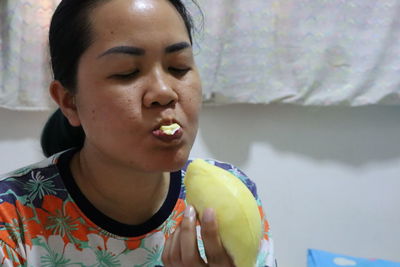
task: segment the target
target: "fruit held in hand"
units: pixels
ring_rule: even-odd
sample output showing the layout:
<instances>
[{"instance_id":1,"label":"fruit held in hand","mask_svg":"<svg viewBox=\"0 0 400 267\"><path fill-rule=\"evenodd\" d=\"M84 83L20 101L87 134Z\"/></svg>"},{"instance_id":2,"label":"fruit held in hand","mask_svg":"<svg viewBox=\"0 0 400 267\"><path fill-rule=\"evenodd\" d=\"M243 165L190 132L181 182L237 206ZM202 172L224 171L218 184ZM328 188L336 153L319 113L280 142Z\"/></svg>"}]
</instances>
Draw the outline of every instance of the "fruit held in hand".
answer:
<instances>
[{"instance_id":1,"label":"fruit held in hand","mask_svg":"<svg viewBox=\"0 0 400 267\"><path fill-rule=\"evenodd\" d=\"M229 172L200 159L196 159L189 164L184 180L188 203L194 206L201 218L205 208L213 208L215 211L220 235L223 245L234 261L236 267L254 267L256 263L259 246L262 235L262 225L261 218L257 203L253 195L242 181Z\"/></svg>"}]
</instances>

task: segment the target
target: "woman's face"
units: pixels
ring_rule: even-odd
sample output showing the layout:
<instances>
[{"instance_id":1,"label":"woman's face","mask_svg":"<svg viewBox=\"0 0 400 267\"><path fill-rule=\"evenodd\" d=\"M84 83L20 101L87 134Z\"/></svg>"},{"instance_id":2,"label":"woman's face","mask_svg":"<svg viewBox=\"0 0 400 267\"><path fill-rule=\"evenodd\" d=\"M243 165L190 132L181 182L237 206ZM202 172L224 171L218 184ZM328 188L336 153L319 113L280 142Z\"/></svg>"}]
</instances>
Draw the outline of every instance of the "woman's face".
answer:
<instances>
[{"instance_id":1,"label":"woman's face","mask_svg":"<svg viewBox=\"0 0 400 267\"><path fill-rule=\"evenodd\" d=\"M165 0L113 0L101 5L93 10L90 17L93 42L80 58L78 70L78 87L75 99L79 120L86 134L84 149L89 150L109 161L145 172L160 171L173 171L181 168L186 161L195 138L198 126L198 115L201 105L201 85L199 75L194 61L189 37L183 20L172 4ZM176 122L182 127L173 137L163 135L158 129L163 125L169 125Z\"/></svg>"}]
</instances>

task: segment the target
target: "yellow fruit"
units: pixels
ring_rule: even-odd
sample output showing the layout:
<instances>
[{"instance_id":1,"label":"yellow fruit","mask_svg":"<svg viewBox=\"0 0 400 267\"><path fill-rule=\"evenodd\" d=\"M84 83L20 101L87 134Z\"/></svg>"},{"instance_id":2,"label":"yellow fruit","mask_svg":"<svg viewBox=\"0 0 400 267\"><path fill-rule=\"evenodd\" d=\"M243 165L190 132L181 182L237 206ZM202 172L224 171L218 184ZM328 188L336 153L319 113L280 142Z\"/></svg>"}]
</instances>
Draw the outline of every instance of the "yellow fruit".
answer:
<instances>
[{"instance_id":1,"label":"yellow fruit","mask_svg":"<svg viewBox=\"0 0 400 267\"><path fill-rule=\"evenodd\" d=\"M170 125L164 125L160 127L160 130L164 132L164 133L168 135L172 135L178 130L181 128L179 124L175 123L174 123Z\"/></svg>"},{"instance_id":2,"label":"yellow fruit","mask_svg":"<svg viewBox=\"0 0 400 267\"><path fill-rule=\"evenodd\" d=\"M195 207L201 218L205 208L213 208L215 211L220 235L223 245L234 261L236 267L253 267L255 266L262 233L262 225L261 218L257 203L253 195L243 182L228 171L200 159L196 159L189 164L185 177L184 182L186 188L187 202Z\"/></svg>"}]
</instances>

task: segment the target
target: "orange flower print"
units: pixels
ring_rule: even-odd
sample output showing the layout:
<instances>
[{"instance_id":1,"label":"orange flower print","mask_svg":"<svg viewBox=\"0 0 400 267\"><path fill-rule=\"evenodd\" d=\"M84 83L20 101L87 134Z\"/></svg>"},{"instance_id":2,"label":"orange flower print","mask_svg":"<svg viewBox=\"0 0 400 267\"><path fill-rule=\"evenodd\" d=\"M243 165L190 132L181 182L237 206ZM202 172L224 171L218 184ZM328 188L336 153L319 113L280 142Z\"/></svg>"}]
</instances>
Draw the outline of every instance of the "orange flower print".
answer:
<instances>
[{"instance_id":1,"label":"orange flower print","mask_svg":"<svg viewBox=\"0 0 400 267\"><path fill-rule=\"evenodd\" d=\"M45 196L43 199L42 208L37 210L41 221L45 227L46 232L46 236L55 235L61 236L66 244L71 243L79 247L83 247L88 240L86 235L89 234L89 226L72 202L67 200L63 202L61 199L53 196Z\"/></svg>"}]
</instances>

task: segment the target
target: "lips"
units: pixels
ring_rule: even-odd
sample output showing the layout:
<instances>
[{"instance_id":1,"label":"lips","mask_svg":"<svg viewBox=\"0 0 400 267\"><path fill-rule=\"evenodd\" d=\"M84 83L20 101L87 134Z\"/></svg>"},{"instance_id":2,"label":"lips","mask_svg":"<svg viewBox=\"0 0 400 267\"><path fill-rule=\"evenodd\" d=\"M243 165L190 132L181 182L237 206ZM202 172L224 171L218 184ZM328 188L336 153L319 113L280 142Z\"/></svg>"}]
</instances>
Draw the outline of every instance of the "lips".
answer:
<instances>
[{"instance_id":1,"label":"lips","mask_svg":"<svg viewBox=\"0 0 400 267\"><path fill-rule=\"evenodd\" d=\"M152 132L153 136L160 140L164 142L168 142L179 141L183 135L183 131L181 127L178 123L174 122L169 122L165 123L166 122L162 123L158 126Z\"/></svg>"},{"instance_id":2,"label":"lips","mask_svg":"<svg viewBox=\"0 0 400 267\"><path fill-rule=\"evenodd\" d=\"M164 133L168 135L175 135L173 134L181 128L181 126L179 124L175 123L174 123L170 125L164 125L160 127L160 130Z\"/></svg>"}]
</instances>

